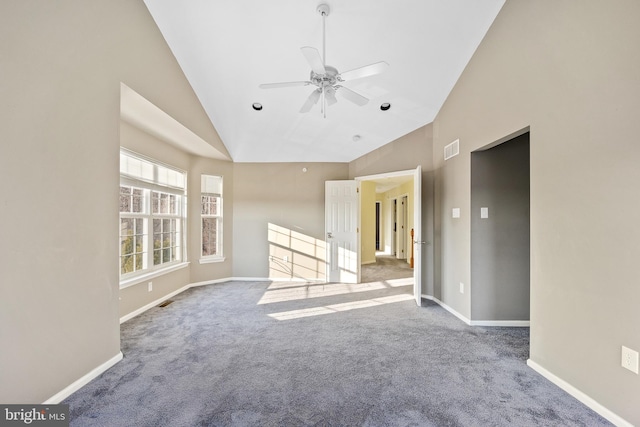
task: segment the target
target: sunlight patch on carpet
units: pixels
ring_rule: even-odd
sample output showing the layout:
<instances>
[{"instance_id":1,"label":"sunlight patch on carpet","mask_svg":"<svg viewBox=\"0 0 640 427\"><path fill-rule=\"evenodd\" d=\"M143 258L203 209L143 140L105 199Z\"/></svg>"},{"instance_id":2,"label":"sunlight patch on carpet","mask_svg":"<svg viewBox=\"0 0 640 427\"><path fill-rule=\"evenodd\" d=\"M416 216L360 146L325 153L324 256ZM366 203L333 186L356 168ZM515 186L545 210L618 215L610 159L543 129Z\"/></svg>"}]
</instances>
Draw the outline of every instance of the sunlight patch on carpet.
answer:
<instances>
[{"instance_id":1,"label":"sunlight patch on carpet","mask_svg":"<svg viewBox=\"0 0 640 427\"><path fill-rule=\"evenodd\" d=\"M413 278L404 278L357 284L345 284L341 283L329 284L307 284L281 289L273 289L267 290L257 304L259 305L264 304L274 303L323 297L371 291L408 286L413 286Z\"/></svg>"},{"instance_id":2,"label":"sunlight patch on carpet","mask_svg":"<svg viewBox=\"0 0 640 427\"><path fill-rule=\"evenodd\" d=\"M286 320L343 312L358 309L373 307L388 304L412 300L414 296L407 294L402 294L398 295L395 295L358 301L330 305L289 311L269 314L269 316L278 320Z\"/></svg>"}]
</instances>

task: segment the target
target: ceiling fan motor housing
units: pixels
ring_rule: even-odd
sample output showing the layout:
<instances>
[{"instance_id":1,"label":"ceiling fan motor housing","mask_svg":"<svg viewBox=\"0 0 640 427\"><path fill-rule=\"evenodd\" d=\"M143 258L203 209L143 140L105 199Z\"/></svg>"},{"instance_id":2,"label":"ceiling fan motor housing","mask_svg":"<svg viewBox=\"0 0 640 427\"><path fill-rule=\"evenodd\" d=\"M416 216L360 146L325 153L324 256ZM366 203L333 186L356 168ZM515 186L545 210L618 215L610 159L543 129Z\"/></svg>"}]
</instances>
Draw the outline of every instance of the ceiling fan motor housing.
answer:
<instances>
[{"instance_id":1,"label":"ceiling fan motor housing","mask_svg":"<svg viewBox=\"0 0 640 427\"><path fill-rule=\"evenodd\" d=\"M311 70L310 76L310 80L312 83L320 88L335 85L338 80L338 70L334 67L326 65L325 68L326 72L323 74L318 74Z\"/></svg>"}]
</instances>

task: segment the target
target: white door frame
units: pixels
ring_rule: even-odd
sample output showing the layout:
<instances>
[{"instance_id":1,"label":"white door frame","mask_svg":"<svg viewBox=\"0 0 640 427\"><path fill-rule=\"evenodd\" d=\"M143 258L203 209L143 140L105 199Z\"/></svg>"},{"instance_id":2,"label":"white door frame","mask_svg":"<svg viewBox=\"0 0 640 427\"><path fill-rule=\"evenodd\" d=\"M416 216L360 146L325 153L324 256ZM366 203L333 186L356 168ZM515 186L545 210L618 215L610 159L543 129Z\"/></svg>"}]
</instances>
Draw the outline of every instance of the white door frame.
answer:
<instances>
[{"instance_id":1,"label":"white door frame","mask_svg":"<svg viewBox=\"0 0 640 427\"><path fill-rule=\"evenodd\" d=\"M386 178L390 178L404 176L409 176L413 177L414 183L414 251L414 297L418 306L421 306L422 284L422 237L421 231L422 227L421 190L421 165L414 169L366 176L355 177L355 181L372 181ZM362 219L358 217L358 228L361 228L360 220ZM360 252L360 248L358 248L358 253Z\"/></svg>"}]
</instances>

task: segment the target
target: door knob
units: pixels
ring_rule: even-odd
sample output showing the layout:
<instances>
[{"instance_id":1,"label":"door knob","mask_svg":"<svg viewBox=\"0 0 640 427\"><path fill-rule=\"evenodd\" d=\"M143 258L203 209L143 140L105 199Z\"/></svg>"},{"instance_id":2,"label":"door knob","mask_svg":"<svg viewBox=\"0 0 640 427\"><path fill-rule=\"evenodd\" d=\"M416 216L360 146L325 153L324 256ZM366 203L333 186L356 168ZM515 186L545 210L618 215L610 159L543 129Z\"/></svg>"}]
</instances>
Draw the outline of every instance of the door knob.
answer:
<instances>
[{"instance_id":1,"label":"door knob","mask_svg":"<svg viewBox=\"0 0 640 427\"><path fill-rule=\"evenodd\" d=\"M332 232L327 232L327 238L329 239L333 238Z\"/></svg>"}]
</instances>

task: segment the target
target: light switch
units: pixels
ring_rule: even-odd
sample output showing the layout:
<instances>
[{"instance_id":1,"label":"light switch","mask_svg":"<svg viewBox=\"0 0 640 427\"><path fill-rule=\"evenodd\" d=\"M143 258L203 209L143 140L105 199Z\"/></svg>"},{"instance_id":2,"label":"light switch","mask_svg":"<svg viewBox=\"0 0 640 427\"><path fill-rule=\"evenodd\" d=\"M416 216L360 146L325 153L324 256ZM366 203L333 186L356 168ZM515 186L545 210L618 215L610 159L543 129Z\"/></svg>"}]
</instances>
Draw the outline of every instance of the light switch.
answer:
<instances>
[{"instance_id":1,"label":"light switch","mask_svg":"<svg viewBox=\"0 0 640 427\"><path fill-rule=\"evenodd\" d=\"M481 207L481 218L483 219L487 219L489 216L488 211L488 207Z\"/></svg>"},{"instance_id":2,"label":"light switch","mask_svg":"<svg viewBox=\"0 0 640 427\"><path fill-rule=\"evenodd\" d=\"M460 218L460 208L453 208L452 211L452 218Z\"/></svg>"}]
</instances>

